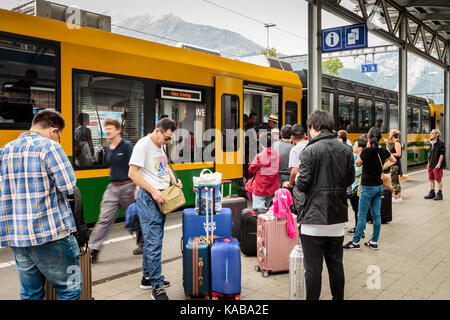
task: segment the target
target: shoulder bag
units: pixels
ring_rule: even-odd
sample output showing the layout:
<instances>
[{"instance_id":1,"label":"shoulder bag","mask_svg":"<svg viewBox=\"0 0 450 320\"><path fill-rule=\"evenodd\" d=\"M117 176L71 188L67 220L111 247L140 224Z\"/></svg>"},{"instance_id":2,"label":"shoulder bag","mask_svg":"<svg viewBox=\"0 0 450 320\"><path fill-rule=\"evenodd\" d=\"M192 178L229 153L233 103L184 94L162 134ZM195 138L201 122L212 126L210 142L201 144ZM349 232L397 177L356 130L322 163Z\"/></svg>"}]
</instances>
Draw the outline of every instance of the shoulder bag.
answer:
<instances>
[{"instance_id":1,"label":"shoulder bag","mask_svg":"<svg viewBox=\"0 0 450 320\"><path fill-rule=\"evenodd\" d=\"M161 192L166 201L165 203L157 203L161 213L166 214L170 213L174 211L183 206L186 202L184 194L182 189L174 185L173 185L168 188L162 191ZM168 154L166 147L165 151L168 164L173 173L176 180L178 180L176 173L173 169Z\"/></svg>"}]
</instances>

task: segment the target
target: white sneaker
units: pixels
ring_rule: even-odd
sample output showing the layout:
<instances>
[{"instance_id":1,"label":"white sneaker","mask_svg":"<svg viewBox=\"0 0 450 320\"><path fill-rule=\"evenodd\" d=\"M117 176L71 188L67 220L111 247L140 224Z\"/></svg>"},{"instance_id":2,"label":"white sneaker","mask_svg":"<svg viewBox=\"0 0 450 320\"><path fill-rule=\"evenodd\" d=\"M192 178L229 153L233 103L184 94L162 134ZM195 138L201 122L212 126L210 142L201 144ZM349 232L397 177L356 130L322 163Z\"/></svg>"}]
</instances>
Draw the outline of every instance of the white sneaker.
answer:
<instances>
[{"instance_id":1,"label":"white sneaker","mask_svg":"<svg viewBox=\"0 0 450 320\"><path fill-rule=\"evenodd\" d=\"M402 198L400 198L395 201L398 203L402 202Z\"/></svg>"},{"instance_id":2,"label":"white sneaker","mask_svg":"<svg viewBox=\"0 0 450 320\"><path fill-rule=\"evenodd\" d=\"M392 203L398 203L398 200L397 200L393 198L392 199Z\"/></svg>"}]
</instances>

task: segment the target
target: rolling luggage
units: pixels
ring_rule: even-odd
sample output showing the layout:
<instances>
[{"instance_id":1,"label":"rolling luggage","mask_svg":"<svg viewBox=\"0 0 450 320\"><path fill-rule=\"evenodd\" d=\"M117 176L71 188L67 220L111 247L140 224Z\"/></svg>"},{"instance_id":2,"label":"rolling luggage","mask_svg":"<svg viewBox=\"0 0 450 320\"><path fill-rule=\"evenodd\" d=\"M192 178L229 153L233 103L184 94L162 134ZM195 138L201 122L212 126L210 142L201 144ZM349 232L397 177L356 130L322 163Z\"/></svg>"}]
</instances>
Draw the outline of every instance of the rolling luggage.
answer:
<instances>
[{"instance_id":1,"label":"rolling luggage","mask_svg":"<svg viewBox=\"0 0 450 320\"><path fill-rule=\"evenodd\" d=\"M302 249L302 245L296 245L293 249L289 256L289 266L290 296L290 300L305 300L306 295L305 272L303 262L303 258L304 258Z\"/></svg>"},{"instance_id":2,"label":"rolling luggage","mask_svg":"<svg viewBox=\"0 0 450 320\"><path fill-rule=\"evenodd\" d=\"M226 180L222 182L222 197L223 195L223 184L229 184L229 189L228 196L222 198L222 208L230 208L232 211L232 220L233 224L232 229L232 236L240 241L240 220L242 211L247 207L247 200L243 197L239 197L236 195L232 195L231 187L232 187L232 180Z\"/></svg>"},{"instance_id":3,"label":"rolling luggage","mask_svg":"<svg viewBox=\"0 0 450 320\"><path fill-rule=\"evenodd\" d=\"M84 246L80 251L80 266L82 277L82 288L80 300L94 300L92 296L92 279L91 262L91 258L90 249ZM57 300L57 295L56 291L46 279L44 287L45 293L45 300Z\"/></svg>"},{"instance_id":4,"label":"rolling luggage","mask_svg":"<svg viewBox=\"0 0 450 320\"><path fill-rule=\"evenodd\" d=\"M392 221L392 191L389 189L384 188L383 191L383 195L381 201L381 208L380 212L381 216L381 223L387 223ZM369 208L366 221L372 223L373 223L373 219L371 213L370 208Z\"/></svg>"},{"instance_id":5,"label":"rolling luggage","mask_svg":"<svg viewBox=\"0 0 450 320\"><path fill-rule=\"evenodd\" d=\"M209 299L211 281L210 274L210 244L206 241L206 237L190 237L184 250L183 257L183 285L186 299L190 299L192 297L204 296L206 300Z\"/></svg>"},{"instance_id":6,"label":"rolling luggage","mask_svg":"<svg viewBox=\"0 0 450 320\"><path fill-rule=\"evenodd\" d=\"M241 263L239 243L238 243L237 239L230 237L223 237L215 240L215 241L211 248L211 292L213 300L218 300L219 297L232 297L237 300L240 300L241 284Z\"/></svg>"},{"instance_id":7,"label":"rolling luggage","mask_svg":"<svg viewBox=\"0 0 450 320\"><path fill-rule=\"evenodd\" d=\"M254 269L258 271L262 271L262 277L268 277L269 273L287 271L289 270L289 255L294 247L299 244L299 238L297 237L291 239L288 234L286 224L288 219L277 219L272 216L265 214L261 214L258 216L257 233L257 260L258 264ZM297 215L293 215L295 221Z\"/></svg>"},{"instance_id":8,"label":"rolling luggage","mask_svg":"<svg viewBox=\"0 0 450 320\"><path fill-rule=\"evenodd\" d=\"M266 208L257 208L253 209L247 208L242 211L241 216L240 227L241 225L240 234L240 239L239 241L241 250L245 255L250 256L257 256L257 218L259 214L265 213L269 210Z\"/></svg>"}]
</instances>

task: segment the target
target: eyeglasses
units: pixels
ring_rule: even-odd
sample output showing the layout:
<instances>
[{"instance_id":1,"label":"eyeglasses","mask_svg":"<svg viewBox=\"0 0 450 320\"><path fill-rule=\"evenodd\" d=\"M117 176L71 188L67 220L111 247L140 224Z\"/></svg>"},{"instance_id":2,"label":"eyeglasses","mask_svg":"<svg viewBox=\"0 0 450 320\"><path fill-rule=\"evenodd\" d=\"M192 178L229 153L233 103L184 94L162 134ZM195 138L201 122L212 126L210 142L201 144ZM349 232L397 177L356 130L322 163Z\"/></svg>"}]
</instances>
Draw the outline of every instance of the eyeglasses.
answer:
<instances>
[{"instance_id":1,"label":"eyeglasses","mask_svg":"<svg viewBox=\"0 0 450 320\"><path fill-rule=\"evenodd\" d=\"M169 136L165 136L161 131L161 133L163 136L165 141L170 141L173 139Z\"/></svg>"}]
</instances>

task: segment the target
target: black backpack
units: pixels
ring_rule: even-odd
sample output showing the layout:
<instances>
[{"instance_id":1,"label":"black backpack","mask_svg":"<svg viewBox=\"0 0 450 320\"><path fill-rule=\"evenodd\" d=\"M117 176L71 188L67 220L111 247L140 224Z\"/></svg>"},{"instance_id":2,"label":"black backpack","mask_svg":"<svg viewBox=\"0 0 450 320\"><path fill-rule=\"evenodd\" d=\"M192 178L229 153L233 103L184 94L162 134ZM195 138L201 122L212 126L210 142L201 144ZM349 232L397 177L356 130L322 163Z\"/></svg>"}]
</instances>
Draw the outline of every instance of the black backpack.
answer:
<instances>
[{"instance_id":1,"label":"black backpack","mask_svg":"<svg viewBox=\"0 0 450 320\"><path fill-rule=\"evenodd\" d=\"M81 248L88 245L89 238L91 231L88 227L85 221L84 216L84 211L81 194L80 190L75 186L74 193L68 197L70 206L72 211L76 226L77 230L74 234L78 243L79 247Z\"/></svg>"}]
</instances>

